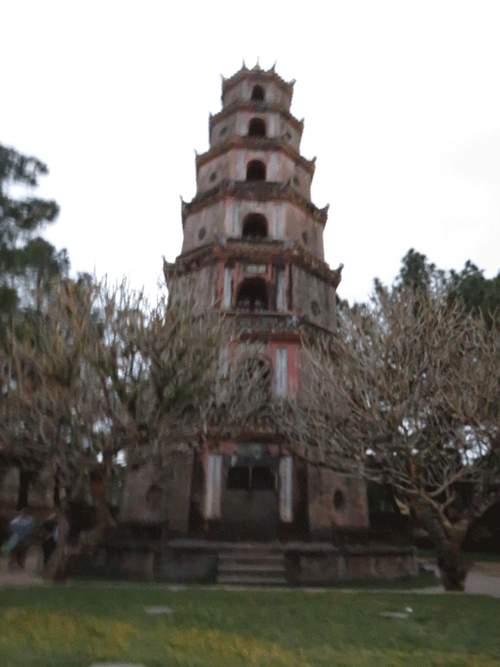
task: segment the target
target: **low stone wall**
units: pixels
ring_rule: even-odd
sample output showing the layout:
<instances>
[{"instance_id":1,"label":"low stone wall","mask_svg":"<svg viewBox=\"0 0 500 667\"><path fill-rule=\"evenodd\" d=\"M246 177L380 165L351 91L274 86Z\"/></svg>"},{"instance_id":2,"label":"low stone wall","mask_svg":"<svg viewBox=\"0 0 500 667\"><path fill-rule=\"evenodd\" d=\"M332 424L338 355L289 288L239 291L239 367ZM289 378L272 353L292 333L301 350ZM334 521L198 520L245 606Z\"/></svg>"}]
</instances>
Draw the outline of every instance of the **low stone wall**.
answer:
<instances>
[{"instance_id":1,"label":"low stone wall","mask_svg":"<svg viewBox=\"0 0 500 667\"><path fill-rule=\"evenodd\" d=\"M418 565L415 547L409 546L360 545L339 547L326 543L290 543L284 544L272 543L273 551L282 550L285 564L287 583L292 586L313 585L327 586L341 582L376 581L388 581L400 579L409 579L418 575ZM234 543L181 539L167 541L162 547L158 542L149 545L135 543L108 545L99 548L92 559L80 564L79 572L87 576L185 583L215 583L217 579L219 550L234 547Z\"/></svg>"},{"instance_id":2,"label":"low stone wall","mask_svg":"<svg viewBox=\"0 0 500 667\"><path fill-rule=\"evenodd\" d=\"M112 546L102 546L98 548L91 558L80 559L75 568L76 575L92 578L150 581L156 580L158 557L158 549L157 545L145 546L127 546L116 545Z\"/></svg>"},{"instance_id":3,"label":"low stone wall","mask_svg":"<svg viewBox=\"0 0 500 667\"><path fill-rule=\"evenodd\" d=\"M201 541L185 542L180 540L181 544L161 546L159 542L153 541L148 544L144 542L128 540L111 542L98 548L92 557L78 563L76 575L99 578L180 583L215 583L217 576L218 552L213 544Z\"/></svg>"},{"instance_id":4,"label":"low stone wall","mask_svg":"<svg viewBox=\"0 0 500 667\"><path fill-rule=\"evenodd\" d=\"M418 565L415 548L407 546L380 546L376 545L339 548L329 544L298 544L284 546L287 579L290 584L303 585L325 585L341 582L372 581L380 580L386 581L416 577L418 573Z\"/></svg>"},{"instance_id":5,"label":"low stone wall","mask_svg":"<svg viewBox=\"0 0 500 667\"><path fill-rule=\"evenodd\" d=\"M157 575L158 580L164 581L184 583L215 583L217 579L218 565L218 553L217 551L194 547L179 548L167 547L162 550Z\"/></svg>"}]
</instances>

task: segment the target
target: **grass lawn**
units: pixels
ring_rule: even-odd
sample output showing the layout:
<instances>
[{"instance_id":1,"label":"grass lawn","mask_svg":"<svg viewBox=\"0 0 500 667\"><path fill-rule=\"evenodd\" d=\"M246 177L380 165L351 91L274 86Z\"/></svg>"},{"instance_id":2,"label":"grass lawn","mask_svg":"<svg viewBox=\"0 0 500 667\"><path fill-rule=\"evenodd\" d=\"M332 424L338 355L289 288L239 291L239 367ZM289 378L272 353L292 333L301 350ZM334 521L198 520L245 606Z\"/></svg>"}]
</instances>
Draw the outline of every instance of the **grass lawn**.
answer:
<instances>
[{"instance_id":1,"label":"grass lawn","mask_svg":"<svg viewBox=\"0 0 500 667\"><path fill-rule=\"evenodd\" d=\"M482 552L462 551L462 556L464 560L471 560L476 563L481 562L485 562L500 563L500 553L496 552ZM437 552L433 549L426 549L418 548L418 558L427 559L437 563Z\"/></svg>"},{"instance_id":2,"label":"grass lawn","mask_svg":"<svg viewBox=\"0 0 500 667\"><path fill-rule=\"evenodd\" d=\"M268 666L417 667L439 665L462 667L491 667L500 665L499 601L481 596L351 592L261 591L230 591L190 587L185 590L173 590L157 585L94 585L89 582L48 588L0 589L0 667L87 667L94 662L140 663L148 667L173 665L234 667L242 665ZM173 610L172 614L149 615L146 607L167 606ZM407 618L383 617L380 613L404 611L407 606L413 609Z\"/></svg>"}]
</instances>

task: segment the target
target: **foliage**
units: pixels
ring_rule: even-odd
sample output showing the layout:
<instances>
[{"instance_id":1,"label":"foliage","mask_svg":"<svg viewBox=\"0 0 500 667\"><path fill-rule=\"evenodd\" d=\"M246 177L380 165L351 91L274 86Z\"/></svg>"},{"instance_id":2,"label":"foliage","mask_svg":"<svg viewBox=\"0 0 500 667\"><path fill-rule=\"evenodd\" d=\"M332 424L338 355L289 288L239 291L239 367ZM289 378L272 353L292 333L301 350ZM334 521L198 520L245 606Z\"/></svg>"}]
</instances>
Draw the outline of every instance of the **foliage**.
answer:
<instances>
[{"instance_id":1,"label":"foliage","mask_svg":"<svg viewBox=\"0 0 500 667\"><path fill-rule=\"evenodd\" d=\"M395 286L402 290L409 289L415 292L424 293L440 291L446 283L446 272L436 267L433 263L429 263L425 255L414 250L410 249L402 260L402 265L399 273L395 281ZM375 284L380 285L379 281L375 278Z\"/></svg>"},{"instance_id":2,"label":"foliage","mask_svg":"<svg viewBox=\"0 0 500 667\"><path fill-rule=\"evenodd\" d=\"M425 255L410 249L403 259L401 268L394 285L400 289L409 289L415 292L440 295L446 293L450 302L458 301L466 312L483 318L490 327L497 321L500 312L500 273L492 279L485 278L484 272L469 260L465 264L464 268L458 272L454 270L447 272L430 263ZM381 287L380 282L375 278L375 289Z\"/></svg>"},{"instance_id":3,"label":"foliage","mask_svg":"<svg viewBox=\"0 0 500 667\"><path fill-rule=\"evenodd\" d=\"M471 262L467 261L462 271L458 273L452 270L448 283L451 299L460 301L464 307L465 311L481 317L487 322L488 326L492 326L497 323L500 312L500 273L494 278L490 279L484 278L484 272Z\"/></svg>"},{"instance_id":4,"label":"foliage","mask_svg":"<svg viewBox=\"0 0 500 667\"><path fill-rule=\"evenodd\" d=\"M33 294L37 293L54 278L67 275L69 267L69 261L65 250L57 252L51 244L37 235L44 226L55 221L59 212L59 208L56 202L29 196L16 197L10 192L24 191L36 188L40 177L49 173L46 165L36 158L23 155L13 149L0 145L0 315L5 326L19 304L24 307L33 305Z\"/></svg>"},{"instance_id":5,"label":"foliage","mask_svg":"<svg viewBox=\"0 0 500 667\"><path fill-rule=\"evenodd\" d=\"M0 648L4 665L9 666L36 664L41 666L68 665L83 667L95 662L139 663L150 666L171 663L182 665L263 665L271 667L308 665L383 666L424 666L436 664L458 667L492 667L497 663L500 647L497 629L496 601L483 596L469 596L452 600L446 596L320 592L312 594L304 591L231 591L191 588L181 591L169 590L162 586L114 587L92 587L91 595L87 586L53 587L49 592L39 589L3 589L0 593ZM413 610L407 619L383 618L381 613L402 611L409 605ZM145 609L156 605L169 606L172 614L148 616Z\"/></svg>"}]
</instances>

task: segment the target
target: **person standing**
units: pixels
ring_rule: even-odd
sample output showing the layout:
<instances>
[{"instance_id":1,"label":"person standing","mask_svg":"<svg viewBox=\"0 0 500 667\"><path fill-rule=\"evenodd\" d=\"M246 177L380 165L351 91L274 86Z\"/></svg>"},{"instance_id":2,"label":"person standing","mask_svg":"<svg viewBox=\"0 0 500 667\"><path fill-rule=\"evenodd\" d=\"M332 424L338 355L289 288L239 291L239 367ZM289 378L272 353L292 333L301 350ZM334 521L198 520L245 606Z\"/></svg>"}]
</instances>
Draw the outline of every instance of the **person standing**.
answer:
<instances>
[{"instance_id":1,"label":"person standing","mask_svg":"<svg viewBox=\"0 0 500 667\"><path fill-rule=\"evenodd\" d=\"M11 531L11 535L4 548L4 553L9 556L9 567L13 569L17 566L19 569L24 569L26 558L29 547L29 536L33 529L34 523L33 517L29 515L27 507L24 507L10 523Z\"/></svg>"},{"instance_id":2,"label":"person standing","mask_svg":"<svg viewBox=\"0 0 500 667\"><path fill-rule=\"evenodd\" d=\"M57 515L54 513L49 516L42 524L43 536L42 540L43 558L43 565L46 566L56 546L58 535L58 530Z\"/></svg>"}]
</instances>

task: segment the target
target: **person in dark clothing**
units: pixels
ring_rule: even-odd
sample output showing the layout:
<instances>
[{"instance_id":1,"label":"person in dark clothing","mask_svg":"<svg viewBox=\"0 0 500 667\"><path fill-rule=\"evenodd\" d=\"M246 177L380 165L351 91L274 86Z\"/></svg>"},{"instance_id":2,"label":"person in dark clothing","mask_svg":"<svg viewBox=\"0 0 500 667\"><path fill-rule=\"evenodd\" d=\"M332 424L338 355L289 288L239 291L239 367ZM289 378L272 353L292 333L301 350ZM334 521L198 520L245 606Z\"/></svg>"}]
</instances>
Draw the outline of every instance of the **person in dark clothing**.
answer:
<instances>
[{"instance_id":1,"label":"person in dark clothing","mask_svg":"<svg viewBox=\"0 0 500 667\"><path fill-rule=\"evenodd\" d=\"M43 522L42 527L43 535L42 539L43 559L43 565L46 566L56 546L58 534L58 527L56 515L52 514Z\"/></svg>"},{"instance_id":2,"label":"person in dark clothing","mask_svg":"<svg viewBox=\"0 0 500 667\"><path fill-rule=\"evenodd\" d=\"M0 511L0 548L8 538L10 533L9 521L7 517L7 510L5 506L3 506Z\"/></svg>"}]
</instances>

